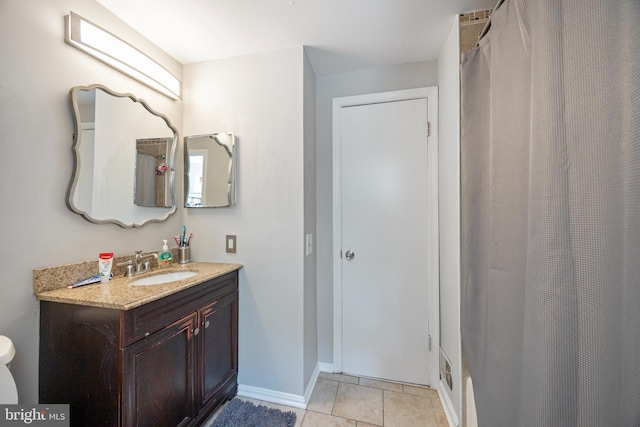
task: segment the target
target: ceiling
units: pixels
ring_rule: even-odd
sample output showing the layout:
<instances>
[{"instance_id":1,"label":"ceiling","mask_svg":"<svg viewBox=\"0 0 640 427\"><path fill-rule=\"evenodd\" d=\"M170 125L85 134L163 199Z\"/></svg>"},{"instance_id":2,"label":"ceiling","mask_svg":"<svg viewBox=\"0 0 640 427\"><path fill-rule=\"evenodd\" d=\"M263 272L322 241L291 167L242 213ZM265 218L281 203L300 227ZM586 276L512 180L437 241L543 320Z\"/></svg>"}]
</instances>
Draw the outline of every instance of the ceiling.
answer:
<instances>
[{"instance_id":1,"label":"ceiling","mask_svg":"<svg viewBox=\"0 0 640 427\"><path fill-rule=\"evenodd\" d=\"M256 53L303 45L308 47L307 54L317 75L436 59L457 13L493 8L496 0L98 0L102 5L183 64Z\"/></svg>"}]
</instances>

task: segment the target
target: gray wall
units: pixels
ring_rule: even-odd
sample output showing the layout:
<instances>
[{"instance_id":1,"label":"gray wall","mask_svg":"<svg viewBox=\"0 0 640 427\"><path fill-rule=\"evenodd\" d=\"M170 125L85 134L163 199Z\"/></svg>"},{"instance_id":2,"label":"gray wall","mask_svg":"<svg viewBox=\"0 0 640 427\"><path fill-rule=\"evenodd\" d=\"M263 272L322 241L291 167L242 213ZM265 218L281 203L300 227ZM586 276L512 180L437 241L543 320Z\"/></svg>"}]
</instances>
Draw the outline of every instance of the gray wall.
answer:
<instances>
[{"instance_id":1,"label":"gray wall","mask_svg":"<svg viewBox=\"0 0 640 427\"><path fill-rule=\"evenodd\" d=\"M438 62L439 100L439 195L440 265L440 306L441 348L451 363L453 382L453 391L445 385L442 389L448 396L458 419L462 420L462 379L460 319L460 130L459 47L458 18L456 16L449 34L442 48Z\"/></svg>"},{"instance_id":2,"label":"gray wall","mask_svg":"<svg viewBox=\"0 0 640 427\"><path fill-rule=\"evenodd\" d=\"M316 244L318 256L318 358L321 363L333 364L333 323L332 240L332 98L431 86L437 85L437 62L433 60L382 68L368 69L359 71L318 76L316 82L316 106L317 128L316 152L317 182L317 235Z\"/></svg>"},{"instance_id":3,"label":"gray wall","mask_svg":"<svg viewBox=\"0 0 640 427\"><path fill-rule=\"evenodd\" d=\"M37 403L38 363L38 304L32 292L32 272L34 268L96 259L100 251L114 251L117 256L131 254L135 249L160 250L162 238L171 239L182 223L179 212L163 223L150 224L140 229L123 229L115 225L98 225L90 223L68 209L65 202L72 169L72 144L73 122L68 95L73 86L101 83L118 92L131 92L146 100L152 108L167 115L180 132L182 125L182 102L173 101L64 43L64 16L73 11L125 38L149 54L178 76L182 74L182 66L155 47L93 0L0 1L0 126L2 133L0 144L0 199L2 203L0 214L5 242L0 250L0 332L13 340L17 352L11 367L19 389L19 401L25 403Z\"/></svg>"},{"instance_id":4,"label":"gray wall","mask_svg":"<svg viewBox=\"0 0 640 427\"><path fill-rule=\"evenodd\" d=\"M244 267L240 273L239 364L239 384L302 396L306 387L305 366L317 364L313 342L315 338L314 311L306 308L315 305L315 280L307 274L313 271L312 257L304 257L304 233L314 228L314 217L307 214L315 208L315 199L307 206L306 186L314 185L314 175L305 171L305 161L313 162L313 157L304 155L314 145L312 140L304 141L314 123L306 121L305 108L311 100L304 96L309 93L310 75L305 70L305 55L302 47L287 49L188 65L184 67L185 84L184 107L184 135L195 135L232 130L237 135L238 169L236 206L222 209L189 209L184 212L185 221L196 236L192 242L192 256L199 260L243 263ZM227 233L237 235L237 254L227 254L224 250L224 237Z\"/></svg>"},{"instance_id":5,"label":"gray wall","mask_svg":"<svg viewBox=\"0 0 640 427\"><path fill-rule=\"evenodd\" d=\"M317 220L316 219L316 82L314 70L305 54L304 69L304 234L312 234L312 246L310 256L305 256L304 267L304 367L303 379L306 387L318 363L317 308L317 252L315 246ZM306 241L302 239L303 250L306 254Z\"/></svg>"},{"instance_id":6,"label":"gray wall","mask_svg":"<svg viewBox=\"0 0 640 427\"><path fill-rule=\"evenodd\" d=\"M145 51L178 76L184 72L179 64L92 0L33 0L29 2L0 2L0 120L4 140L0 144L3 182L0 192L5 207L1 212L7 240L0 263L3 286L0 295L0 333L11 337L18 351L11 368L19 387L21 403L37 403L38 361L38 304L32 292L32 269L89 260L102 251L114 251L117 256L131 254L135 249L160 250L161 238L171 239L184 222L196 236L192 242L193 259L246 263L241 275L241 383L302 395L316 361L315 290L315 258L304 259L304 234L307 228L315 234L315 198L311 192L305 217L303 177L307 174L308 186L315 188L313 173L303 174L303 156L313 164L315 155L312 138L303 155L303 140L314 133L314 110L303 119L304 105L313 104L314 88L302 47L229 60L221 70L208 64L191 66L185 76L185 129L183 133L183 102L171 100L64 43L64 17L71 10L104 27ZM114 225L93 225L68 209L64 201L71 176L73 123L68 97L70 87L100 83L118 92L131 92L146 100L154 109L167 115L183 136L223 130L235 130L239 135L238 207L226 209L185 210L181 208L167 222L150 224L138 229L123 229ZM234 257L224 253L224 234L238 234L238 252ZM182 140L177 155L177 174L182 175ZM182 185L178 185L178 200L182 200Z\"/></svg>"}]
</instances>

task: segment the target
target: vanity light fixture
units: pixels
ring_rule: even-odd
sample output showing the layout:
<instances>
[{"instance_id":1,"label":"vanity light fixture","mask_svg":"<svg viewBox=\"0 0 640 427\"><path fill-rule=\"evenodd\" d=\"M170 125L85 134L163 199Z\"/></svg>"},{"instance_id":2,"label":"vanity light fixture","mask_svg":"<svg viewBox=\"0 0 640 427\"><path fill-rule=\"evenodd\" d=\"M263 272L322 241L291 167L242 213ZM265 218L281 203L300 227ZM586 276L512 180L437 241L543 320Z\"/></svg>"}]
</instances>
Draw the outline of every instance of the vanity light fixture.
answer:
<instances>
[{"instance_id":1,"label":"vanity light fixture","mask_svg":"<svg viewBox=\"0 0 640 427\"><path fill-rule=\"evenodd\" d=\"M174 100L180 99L181 93L181 81L155 61L126 42L75 13L71 11L66 20L65 42L102 61L108 65L152 88Z\"/></svg>"}]
</instances>

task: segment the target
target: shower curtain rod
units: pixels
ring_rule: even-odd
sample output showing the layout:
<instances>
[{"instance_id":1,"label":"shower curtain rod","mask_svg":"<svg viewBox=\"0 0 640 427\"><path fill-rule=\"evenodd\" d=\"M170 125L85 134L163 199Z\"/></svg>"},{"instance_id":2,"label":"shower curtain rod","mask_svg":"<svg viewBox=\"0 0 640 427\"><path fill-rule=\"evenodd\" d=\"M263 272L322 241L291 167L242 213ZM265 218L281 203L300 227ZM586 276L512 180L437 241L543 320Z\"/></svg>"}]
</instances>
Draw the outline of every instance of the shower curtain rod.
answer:
<instances>
[{"instance_id":1,"label":"shower curtain rod","mask_svg":"<svg viewBox=\"0 0 640 427\"><path fill-rule=\"evenodd\" d=\"M139 148L137 148L137 153L160 159L165 159L167 155L163 154L157 154L148 152L143 150Z\"/></svg>"},{"instance_id":2,"label":"shower curtain rod","mask_svg":"<svg viewBox=\"0 0 640 427\"><path fill-rule=\"evenodd\" d=\"M491 25L491 18L493 14L502 4L505 0L498 0L489 17L481 32L480 32L476 41L473 46L473 48L474 48L478 47L480 40L485 36L489 29Z\"/></svg>"}]
</instances>

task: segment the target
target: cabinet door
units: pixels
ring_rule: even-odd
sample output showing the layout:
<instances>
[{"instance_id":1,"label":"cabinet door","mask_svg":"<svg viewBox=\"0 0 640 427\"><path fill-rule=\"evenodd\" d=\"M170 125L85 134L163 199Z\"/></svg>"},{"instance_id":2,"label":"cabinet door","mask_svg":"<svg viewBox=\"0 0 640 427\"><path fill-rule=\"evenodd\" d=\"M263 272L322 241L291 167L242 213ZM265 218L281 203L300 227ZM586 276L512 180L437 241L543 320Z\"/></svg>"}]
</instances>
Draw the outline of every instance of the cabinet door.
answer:
<instances>
[{"instance_id":1,"label":"cabinet door","mask_svg":"<svg viewBox=\"0 0 640 427\"><path fill-rule=\"evenodd\" d=\"M124 349L123 426L178 426L187 424L195 417L194 398L194 371L196 360L195 346L193 339L194 331L197 325L197 312L180 320Z\"/></svg>"},{"instance_id":2,"label":"cabinet door","mask_svg":"<svg viewBox=\"0 0 640 427\"><path fill-rule=\"evenodd\" d=\"M200 313L201 349L202 347L201 367L203 374L201 378L200 395L200 405L216 405L218 397L214 396L232 382L234 386L237 378L237 336L238 314L238 292L236 291L201 309Z\"/></svg>"}]
</instances>

